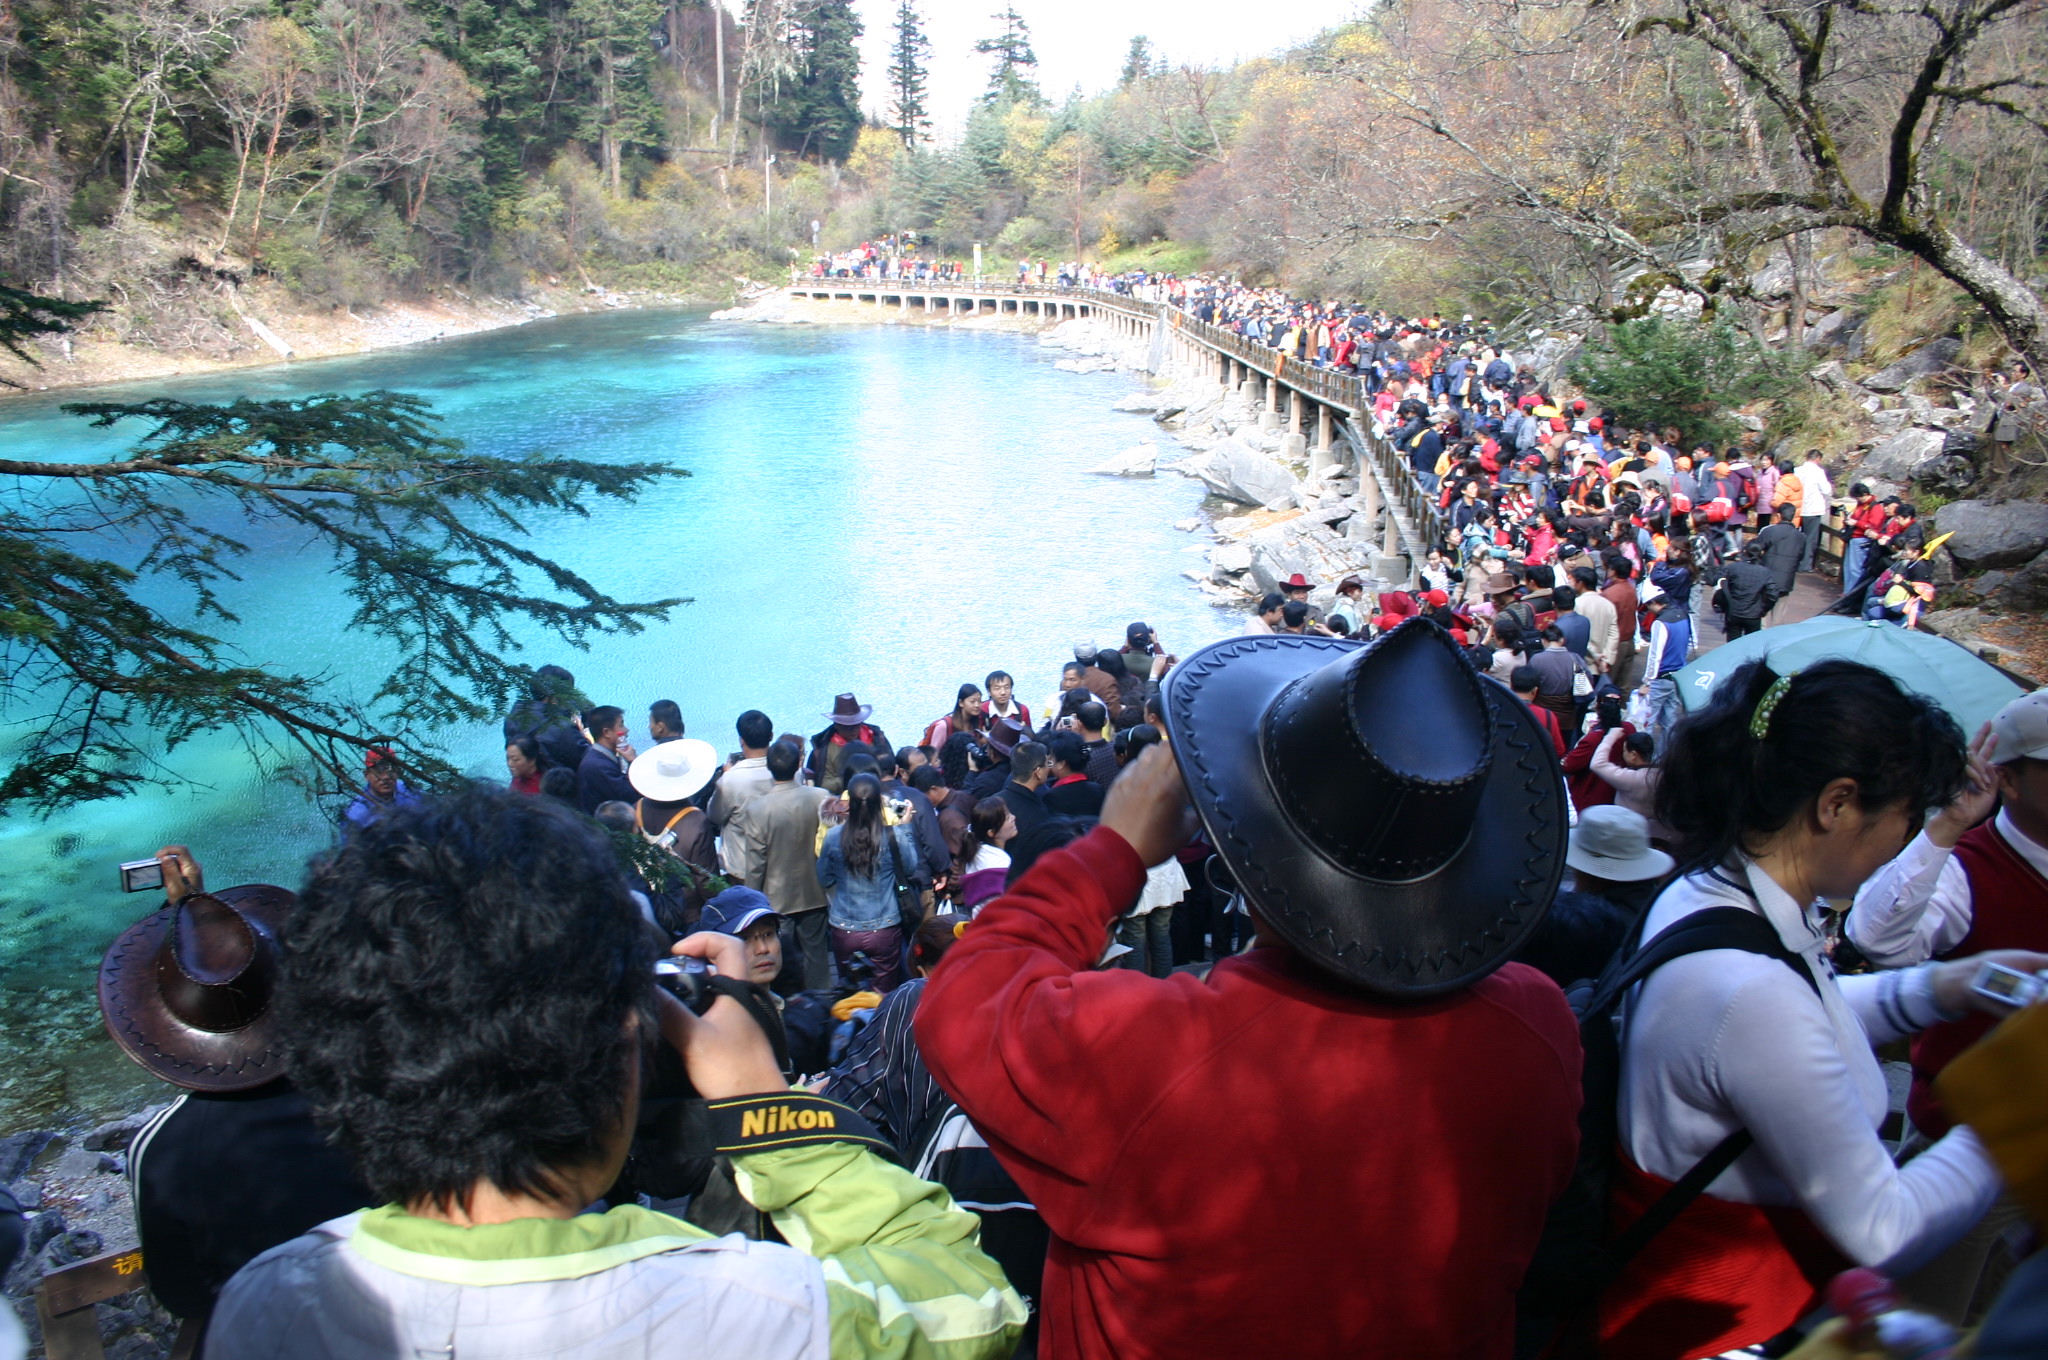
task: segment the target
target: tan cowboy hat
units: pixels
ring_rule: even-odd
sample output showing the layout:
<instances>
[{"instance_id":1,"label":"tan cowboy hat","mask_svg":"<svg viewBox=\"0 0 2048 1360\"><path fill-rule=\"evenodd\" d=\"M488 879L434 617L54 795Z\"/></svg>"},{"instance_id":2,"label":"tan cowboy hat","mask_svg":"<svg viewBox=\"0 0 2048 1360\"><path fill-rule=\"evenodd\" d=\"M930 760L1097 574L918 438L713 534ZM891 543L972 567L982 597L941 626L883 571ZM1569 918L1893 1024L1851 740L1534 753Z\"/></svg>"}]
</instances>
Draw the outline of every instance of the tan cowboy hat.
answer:
<instances>
[{"instance_id":1,"label":"tan cowboy hat","mask_svg":"<svg viewBox=\"0 0 2048 1360\"><path fill-rule=\"evenodd\" d=\"M277 934L296 900L294 893L272 885L252 884L188 896L176 906L166 906L124 931L104 955L98 978L98 994L107 1031L126 1054L150 1072L175 1085L202 1092L233 1092L261 1085L283 1075L283 1058L276 1039L272 1002L282 960Z\"/></svg>"},{"instance_id":2,"label":"tan cowboy hat","mask_svg":"<svg viewBox=\"0 0 2048 1360\"><path fill-rule=\"evenodd\" d=\"M638 755L629 766L628 777L634 789L644 797L659 803L680 802L693 796L708 784L720 764L716 751L708 742L699 739L684 738L660 744Z\"/></svg>"}]
</instances>

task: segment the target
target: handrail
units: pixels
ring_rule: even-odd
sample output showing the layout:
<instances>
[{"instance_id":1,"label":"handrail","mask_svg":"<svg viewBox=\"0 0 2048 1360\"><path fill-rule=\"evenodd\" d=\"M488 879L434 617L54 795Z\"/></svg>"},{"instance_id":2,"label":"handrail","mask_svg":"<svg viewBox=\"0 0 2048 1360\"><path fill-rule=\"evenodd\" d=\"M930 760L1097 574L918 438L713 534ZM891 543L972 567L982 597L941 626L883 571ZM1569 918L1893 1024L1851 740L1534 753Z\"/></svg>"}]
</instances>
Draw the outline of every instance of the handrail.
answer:
<instances>
[{"instance_id":1,"label":"handrail","mask_svg":"<svg viewBox=\"0 0 2048 1360\"><path fill-rule=\"evenodd\" d=\"M1278 350L1196 318L1192 314L1165 303L1144 300L1111 290L1052 284L1002 283L986 279L961 281L815 277L795 277L789 286L796 289L865 292L917 292L1073 298L1151 318L1161 319L1254 370L1334 406L1361 412L1371 404L1362 379L1311 366L1289 365Z\"/></svg>"}]
</instances>

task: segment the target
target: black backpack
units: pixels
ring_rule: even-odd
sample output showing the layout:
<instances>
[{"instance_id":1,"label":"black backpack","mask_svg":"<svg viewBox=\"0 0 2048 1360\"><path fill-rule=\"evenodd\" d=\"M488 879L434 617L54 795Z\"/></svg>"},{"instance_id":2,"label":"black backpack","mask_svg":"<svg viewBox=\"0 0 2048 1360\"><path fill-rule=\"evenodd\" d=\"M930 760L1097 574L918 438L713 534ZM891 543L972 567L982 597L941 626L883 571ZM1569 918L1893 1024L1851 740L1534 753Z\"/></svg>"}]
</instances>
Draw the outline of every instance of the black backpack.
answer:
<instances>
[{"instance_id":1,"label":"black backpack","mask_svg":"<svg viewBox=\"0 0 2048 1360\"><path fill-rule=\"evenodd\" d=\"M1798 973L1819 996L1820 984L1802 956L1786 948L1764 916L1738 906L1711 907L1684 917L1636 949L1625 944L1598 978L1577 983L1565 995L1579 1021L1584 1058L1578 1159L1565 1192L1549 1212L1539 1246L1518 1294L1518 1355L1535 1354L1560 1326L1581 1317L1634 1257L1752 1145L1753 1135L1745 1128L1730 1134L1672 1186L1644 1215L1616 1238L1608 1233L1609 1199L1618 1139L1617 1109L1621 1058L1618 1012L1626 993L1662 965L1690 953L1718 949L1737 949L1777 959Z\"/></svg>"}]
</instances>

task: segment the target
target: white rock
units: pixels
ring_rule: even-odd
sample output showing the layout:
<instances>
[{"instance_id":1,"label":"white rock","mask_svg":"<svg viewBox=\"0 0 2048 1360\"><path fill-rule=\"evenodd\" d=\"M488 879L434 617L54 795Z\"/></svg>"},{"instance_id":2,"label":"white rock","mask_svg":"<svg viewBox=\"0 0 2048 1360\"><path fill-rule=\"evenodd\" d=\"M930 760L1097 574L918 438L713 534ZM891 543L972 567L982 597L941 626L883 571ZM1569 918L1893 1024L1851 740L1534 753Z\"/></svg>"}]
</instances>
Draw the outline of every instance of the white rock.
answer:
<instances>
[{"instance_id":1,"label":"white rock","mask_svg":"<svg viewBox=\"0 0 2048 1360\"><path fill-rule=\"evenodd\" d=\"M1211 578L1220 580L1250 570L1253 558L1251 547L1241 543L1220 544L1210 552Z\"/></svg>"},{"instance_id":2,"label":"white rock","mask_svg":"<svg viewBox=\"0 0 2048 1360\"><path fill-rule=\"evenodd\" d=\"M1154 475L1157 461L1157 445L1144 441L1132 449L1113 457L1102 464L1089 470L1093 474L1128 477L1149 477Z\"/></svg>"},{"instance_id":3,"label":"white rock","mask_svg":"<svg viewBox=\"0 0 2048 1360\"><path fill-rule=\"evenodd\" d=\"M1219 441L1207 454L1185 460L1176 466L1184 473L1199 477L1215 494L1250 505L1270 506L1272 502L1284 500L1290 509L1296 482L1292 474L1277 462L1238 440Z\"/></svg>"},{"instance_id":4,"label":"white rock","mask_svg":"<svg viewBox=\"0 0 2048 1360\"><path fill-rule=\"evenodd\" d=\"M1202 521L1198 518L1190 518L1176 522L1173 527L1179 531L1188 532L1198 531L1202 526Z\"/></svg>"},{"instance_id":5,"label":"white rock","mask_svg":"<svg viewBox=\"0 0 2048 1360\"><path fill-rule=\"evenodd\" d=\"M1172 403L1167 402L1164 394L1158 393L1139 392L1128 395L1114 403L1110 409L1121 412L1142 413L1156 413Z\"/></svg>"}]
</instances>

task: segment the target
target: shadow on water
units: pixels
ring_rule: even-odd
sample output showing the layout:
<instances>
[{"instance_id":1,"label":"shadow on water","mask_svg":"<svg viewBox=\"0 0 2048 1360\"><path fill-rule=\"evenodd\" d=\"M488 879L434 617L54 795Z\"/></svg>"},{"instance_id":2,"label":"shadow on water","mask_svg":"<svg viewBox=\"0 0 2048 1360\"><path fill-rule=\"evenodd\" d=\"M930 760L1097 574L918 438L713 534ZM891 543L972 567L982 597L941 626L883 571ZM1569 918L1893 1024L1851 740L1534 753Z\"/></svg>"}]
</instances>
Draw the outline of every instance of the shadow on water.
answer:
<instances>
[{"instance_id":1,"label":"shadow on water","mask_svg":"<svg viewBox=\"0 0 2048 1360\"><path fill-rule=\"evenodd\" d=\"M57 409L65 401L269 398L391 387L430 398L453 435L490 454L557 453L598 460L667 462L693 473L640 499L532 522L533 544L623 600L692 595L697 602L638 635L599 639L582 655L526 634L524 660L565 662L597 701L623 705L640 739L651 700L676 698L692 733L729 750L737 713L758 706L784 731L817 731L835 693L853 689L901 741L947 709L958 683L1005 668L1035 709L1078 639L1117 640L1125 623L1142 617L1181 655L1236 626L1180 578L1197 540L1170 527L1197 511L1200 485L1171 475L1149 480L1088 477L1084 470L1158 432L1147 417L1107 409L1133 385L1125 376L1063 374L1030 336L911 327L753 328L671 310L581 315L404 350L181 379L23 396L0 402L0 439L13 457L76 458L126 447L122 431L93 431ZM0 1134L67 1113L95 1116L134 1108L156 1089L103 1036L92 991L97 960L118 930L157 904L115 891L115 865L173 841L192 845L216 887L258 880L296 886L307 856L329 841L331 821L290 783L265 777L234 738L188 742L169 758L175 785L38 819L0 818ZM390 666L376 639L343 631L351 610L324 556L281 531L236 522L256 553L221 594L241 622L218 629L256 663L326 676L334 691L367 700ZM495 727L438 734L460 765L480 776L503 777ZM148 598L176 608L178 590L157 584ZM20 728L0 725L0 761ZM109 542L97 550L118 559L137 547ZM0 716L9 725L36 717L25 706Z\"/></svg>"}]
</instances>

